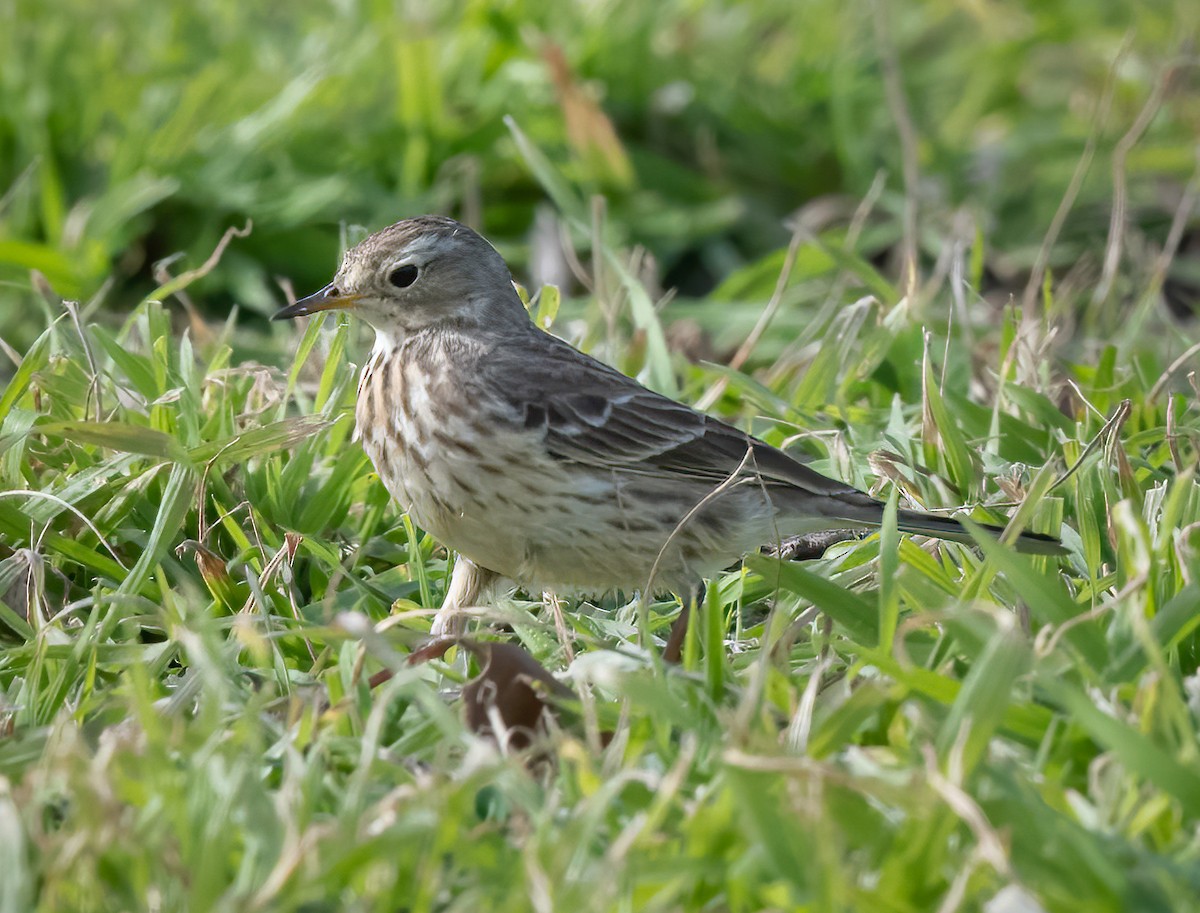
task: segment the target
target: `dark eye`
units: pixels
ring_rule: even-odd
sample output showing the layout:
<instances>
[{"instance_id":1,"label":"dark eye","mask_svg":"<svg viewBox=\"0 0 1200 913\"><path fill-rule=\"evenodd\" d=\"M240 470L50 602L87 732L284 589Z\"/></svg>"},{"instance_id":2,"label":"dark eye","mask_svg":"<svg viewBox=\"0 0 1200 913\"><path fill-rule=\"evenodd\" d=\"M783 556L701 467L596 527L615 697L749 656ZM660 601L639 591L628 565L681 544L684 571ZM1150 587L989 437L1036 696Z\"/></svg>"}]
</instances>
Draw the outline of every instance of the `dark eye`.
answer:
<instances>
[{"instance_id":1,"label":"dark eye","mask_svg":"<svg viewBox=\"0 0 1200 913\"><path fill-rule=\"evenodd\" d=\"M405 288L413 284L418 277L418 267L411 265L405 265L397 268L390 273L387 280L395 287L400 288Z\"/></svg>"}]
</instances>

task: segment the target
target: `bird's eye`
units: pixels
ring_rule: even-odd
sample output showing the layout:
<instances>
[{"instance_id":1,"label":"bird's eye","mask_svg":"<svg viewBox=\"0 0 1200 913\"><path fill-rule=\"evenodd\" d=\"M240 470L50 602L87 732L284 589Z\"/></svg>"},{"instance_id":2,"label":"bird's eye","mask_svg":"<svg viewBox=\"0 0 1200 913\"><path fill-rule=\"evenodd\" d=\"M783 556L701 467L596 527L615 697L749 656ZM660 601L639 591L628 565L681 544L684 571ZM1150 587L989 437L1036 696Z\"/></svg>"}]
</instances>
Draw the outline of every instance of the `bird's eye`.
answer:
<instances>
[{"instance_id":1,"label":"bird's eye","mask_svg":"<svg viewBox=\"0 0 1200 913\"><path fill-rule=\"evenodd\" d=\"M418 268L413 265L403 265L393 270L388 276L388 280L395 288L405 288L412 285L416 280L418 276Z\"/></svg>"}]
</instances>

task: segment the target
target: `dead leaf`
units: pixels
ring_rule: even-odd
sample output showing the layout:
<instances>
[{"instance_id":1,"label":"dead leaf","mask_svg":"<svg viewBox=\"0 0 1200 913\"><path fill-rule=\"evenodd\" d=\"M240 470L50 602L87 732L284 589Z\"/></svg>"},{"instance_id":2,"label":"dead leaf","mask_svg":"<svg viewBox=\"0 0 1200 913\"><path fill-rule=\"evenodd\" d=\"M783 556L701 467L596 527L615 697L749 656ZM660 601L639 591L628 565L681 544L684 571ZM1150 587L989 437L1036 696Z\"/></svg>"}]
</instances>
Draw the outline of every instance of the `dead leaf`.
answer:
<instances>
[{"instance_id":1,"label":"dead leaf","mask_svg":"<svg viewBox=\"0 0 1200 913\"><path fill-rule=\"evenodd\" d=\"M571 71L561 48L554 44L547 43L542 53L547 62L563 114L568 142L576 153L591 167L600 172L599 176L621 186L630 186L634 176L630 161L611 121L598 104L580 85Z\"/></svg>"},{"instance_id":2,"label":"dead leaf","mask_svg":"<svg viewBox=\"0 0 1200 913\"><path fill-rule=\"evenodd\" d=\"M568 687L559 681L526 650L515 644L449 637L430 640L412 653L407 662L415 664L441 657L455 644L473 654L480 667L480 674L463 686L462 697L467 725L474 733L492 738L509 749L518 750L527 748L553 717L553 700L573 699L575 695Z\"/></svg>"},{"instance_id":3,"label":"dead leaf","mask_svg":"<svg viewBox=\"0 0 1200 913\"><path fill-rule=\"evenodd\" d=\"M514 644L495 642L463 642L464 647L474 654L481 667L481 673L463 688L463 701L468 726L478 734L492 737L509 748L519 750L527 747L553 716L552 704L546 698L571 699L574 693L555 678L524 649ZM501 732L494 731L498 722Z\"/></svg>"}]
</instances>

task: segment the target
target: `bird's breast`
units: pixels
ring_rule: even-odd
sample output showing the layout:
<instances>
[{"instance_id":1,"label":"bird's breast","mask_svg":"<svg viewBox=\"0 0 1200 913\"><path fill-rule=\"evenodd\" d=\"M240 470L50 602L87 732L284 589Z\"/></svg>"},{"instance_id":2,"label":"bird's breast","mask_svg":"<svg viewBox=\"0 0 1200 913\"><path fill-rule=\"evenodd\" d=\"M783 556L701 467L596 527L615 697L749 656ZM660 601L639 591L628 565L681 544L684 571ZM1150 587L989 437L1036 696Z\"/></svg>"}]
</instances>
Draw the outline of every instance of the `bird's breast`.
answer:
<instances>
[{"instance_id":1,"label":"bird's breast","mask_svg":"<svg viewBox=\"0 0 1200 913\"><path fill-rule=\"evenodd\" d=\"M528 509L536 500L540 471L536 454L530 452L528 431L501 421L487 409L482 391L452 365L410 356L402 352L376 352L365 367L359 389L356 418L362 443L386 487L420 527L482 566L515 577L528 549L522 532L528 525Z\"/></svg>"}]
</instances>

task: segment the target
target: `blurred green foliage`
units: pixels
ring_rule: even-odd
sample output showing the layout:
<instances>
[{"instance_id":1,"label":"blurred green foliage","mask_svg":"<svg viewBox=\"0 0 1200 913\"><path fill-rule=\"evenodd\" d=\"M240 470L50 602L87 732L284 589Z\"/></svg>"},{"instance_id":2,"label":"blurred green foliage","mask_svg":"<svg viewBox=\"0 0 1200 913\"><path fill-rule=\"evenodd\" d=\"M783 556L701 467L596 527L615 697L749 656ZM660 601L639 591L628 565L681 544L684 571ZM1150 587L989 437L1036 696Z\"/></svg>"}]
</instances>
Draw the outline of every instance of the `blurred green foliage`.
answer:
<instances>
[{"instance_id":1,"label":"blurred green foliage","mask_svg":"<svg viewBox=\"0 0 1200 913\"><path fill-rule=\"evenodd\" d=\"M815 198L835 194L862 199L882 168L887 178L879 209L896 214L915 197L929 226L947 222L965 204L988 239L988 269L1006 281L1030 265L1091 133L1098 153L1056 251L1065 265L1105 235L1112 189L1108 158L1174 55L1187 55L1199 15L1193 3L976 3L939 0L908 4L829 0L531 2L303 0L280 6L222 0L150 3L139 0L0 0L0 333L25 344L33 337L29 270L40 270L61 296L89 298L104 286L110 306L124 311L155 287L152 263L181 252L198 266L227 227L253 220L254 229L198 288L214 311L236 302L263 314L281 299L276 276L307 289L322 282L338 252L341 224L375 227L427 210L457 214L489 233L520 270L534 208L543 197L502 120L508 114L583 195L605 194L614 242L646 244L670 284L695 293L787 241L783 217ZM1195 69L1183 66L1129 163L1132 222L1159 237L1194 163L1200 108ZM919 143L920 185L905 189L895 119L888 106L881 59L894 50ZM1111 80L1108 114L1096 116Z\"/></svg>"}]
</instances>

